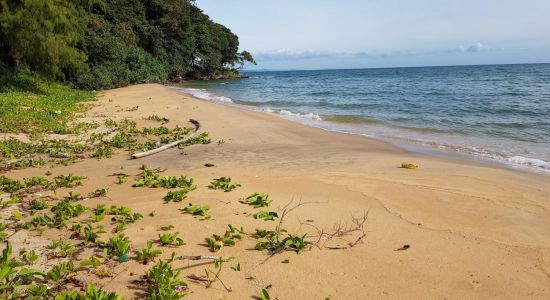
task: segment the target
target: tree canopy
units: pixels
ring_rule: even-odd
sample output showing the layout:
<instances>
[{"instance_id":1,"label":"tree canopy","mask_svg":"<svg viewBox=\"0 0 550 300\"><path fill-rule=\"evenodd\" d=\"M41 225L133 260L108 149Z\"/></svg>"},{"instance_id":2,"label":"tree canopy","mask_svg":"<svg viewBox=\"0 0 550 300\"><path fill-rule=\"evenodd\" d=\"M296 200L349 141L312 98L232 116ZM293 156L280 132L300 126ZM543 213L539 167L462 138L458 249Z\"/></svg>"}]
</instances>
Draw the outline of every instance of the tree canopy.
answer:
<instances>
[{"instance_id":1,"label":"tree canopy","mask_svg":"<svg viewBox=\"0 0 550 300\"><path fill-rule=\"evenodd\" d=\"M0 0L0 66L0 70L16 70L25 67L55 79L71 82L80 88L95 89L112 88L136 83L157 82L187 78L210 79L237 73L246 62L255 63L251 54L246 51L239 53L239 38L223 25L214 22L190 0Z\"/></svg>"}]
</instances>

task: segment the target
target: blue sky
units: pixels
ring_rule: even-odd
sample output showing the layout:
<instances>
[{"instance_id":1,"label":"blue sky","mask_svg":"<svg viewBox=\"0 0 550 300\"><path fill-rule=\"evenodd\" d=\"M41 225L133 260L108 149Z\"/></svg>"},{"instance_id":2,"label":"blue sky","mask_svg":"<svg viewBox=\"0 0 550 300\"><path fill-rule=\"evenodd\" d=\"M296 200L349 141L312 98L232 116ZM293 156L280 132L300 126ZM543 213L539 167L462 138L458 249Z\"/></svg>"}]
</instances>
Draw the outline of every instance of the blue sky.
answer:
<instances>
[{"instance_id":1,"label":"blue sky","mask_svg":"<svg viewBox=\"0 0 550 300\"><path fill-rule=\"evenodd\" d=\"M250 69L313 69L447 65L550 62L550 0L338 0L196 0L197 4L215 21L224 24L240 37L241 49L247 49L255 55L259 65Z\"/></svg>"}]
</instances>

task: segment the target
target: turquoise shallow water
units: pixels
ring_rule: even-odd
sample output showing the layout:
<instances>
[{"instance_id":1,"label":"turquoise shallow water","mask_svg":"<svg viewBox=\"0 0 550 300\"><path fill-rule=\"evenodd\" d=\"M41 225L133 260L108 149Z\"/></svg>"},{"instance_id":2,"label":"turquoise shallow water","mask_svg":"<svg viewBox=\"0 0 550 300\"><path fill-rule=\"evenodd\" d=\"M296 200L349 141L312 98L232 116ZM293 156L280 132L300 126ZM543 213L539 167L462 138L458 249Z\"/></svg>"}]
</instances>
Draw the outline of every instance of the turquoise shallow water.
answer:
<instances>
[{"instance_id":1,"label":"turquoise shallow water","mask_svg":"<svg viewBox=\"0 0 550 300\"><path fill-rule=\"evenodd\" d=\"M238 80L199 82L190 82L182 86L182 91L206 100L242 106L275 114L326 129L365 135L392 141L397 143L402 142L471 155L537 171L550 172L550 64L530 64L526 65L504 65L341 70L258 72L249 72L250 78Z\"/></svg>"}]
</instances>

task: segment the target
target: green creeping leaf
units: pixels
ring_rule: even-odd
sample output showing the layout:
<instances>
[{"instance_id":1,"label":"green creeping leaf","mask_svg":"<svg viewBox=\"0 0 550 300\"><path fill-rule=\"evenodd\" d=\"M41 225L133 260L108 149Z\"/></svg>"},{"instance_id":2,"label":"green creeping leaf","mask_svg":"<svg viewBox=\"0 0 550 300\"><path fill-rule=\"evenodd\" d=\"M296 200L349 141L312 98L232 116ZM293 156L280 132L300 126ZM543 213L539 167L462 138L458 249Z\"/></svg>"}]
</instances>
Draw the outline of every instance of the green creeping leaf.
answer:
<instances>
[{"instance_id":1,"label":"green creeping leaf","mask_svg":"<svg viewBox=\"0 0 550 300\"><path fill-rule=\"evenodd\" d=\"M22 221L23 217L21 213L18 211L15 210L11 212L11 216L14 218L18 221Z\"/></svg>"},{"instance_id":2,"label":"green creeping leaf","mask_svg":"<svg viewBox=\"0 0 550 300\"><path fill-rule=\"evenodd\" d=\"M82 180L87 178L83 176L76 176L72 174L67 174L69 175L60 175L54 178L55 184L55 186L59 188L60 187L71 188L77 186L82 185Z\"/></svg>"},{"instance_id":3,"label":"green creeping leaf","mask_svg":"<svg viewBox=\"0 0 550 300\"><path fill-rule=\"evenodd\" d=\"M0 176L0 191L11 193L15 192L25 187L24 186L24 185L20 183L20 182L16 180L12 180L4 176Z\"/></svg>"},{"instance_id":4,"label":"green creeping leaf","mask_svg":"<svg viewBox=\"0 0 550 300\"><path fill-rule=\"evenodd\" d=\"M94 191L89 193L88 195L90 198L105 197L106 197L109 190L109 188L99 188Z\"/></svg>"},{"instance_id":5,"label":"green creeping leaf","mask_svg":"<svg viewBox=\"0 0 550 300\"><path fill-rule=\"evenodd\" d=\"M174 226L172 225L164 225L159 228L163 231L168 231L174 228Z\"/></svg>"},{"instance_id":6,"label":"green creeping leaf","mask_svg":"<svg viewBox=\"0 0 550 300\"><path fill-rule=\"evenodd\" d=\"M186 213L188 213L196 217L203 217L203 219L208 219L211 217L208 213L210 206L206 205L202 206L196 205L191 204L193 203L189 203L187 207L180 209L182 211Z\"/></svg>"},{"instance_id":7,"label":"green creeping leaf","mask_svg":"<svg viewBox=\"0 0 550 300\"><path fill-rule=\"evenodd\" d=\"M237 263L237 265L233 267L230 268L233 269L235 271L241 271L241 268L240 263Z\"/></svg>"},{"instance_id":8,"label":"green creeping leaf","mask_svg":"<svg viewBox=\"0 0 550 300\"><path fill-rule=\"evenodd\" d=\"M90 257L92 258L82 260L80 263L80 267L86 267L90 266L93 268L95 268L103 263L103 261L101 257L95 256Z\"/></svg>"},{"instance_id":9,"label":"green creeping leaf","mask_svg":"<svg viewBox=\"0 0 550 300\"><path fill-rule=\"evenodd\" d=\"M52 280L57 281L58 281L66 277L66 276L74 271L74 266L73 262L67 262L65 263L61 263L57 265L56 265L47 273L47 277Z\"/></svg>"},{"instance_id":10,"label":"green creeping leaf","mask_svg":"<svg viewBox=\"0 0 550 300\"><path fill-rule=\"evenodd\" d=\"M262 219L266 221L272 221L278 218L278 214L275 212L260 211L260 212L254 214L253 217L256 219Z\"/></svg>"},{"instance_id":11,"label":"green creeping leaf","mask_svg":"<svg viewBox=\"0 0 550 300\"><path fill-rule=\"evenodd\" d=\"M243 239L242 238L243 233L244 235L244 231L242 227L239 229L230 224L228 224L229 229L222 235L213 234L212 237L205 238L205 241L210 249L210 251L215 252L219 250L225 246L234 246L237 240Z\"/></svg>"},{"instance_id":12,"label":"green creeping leaf","mask_svg":"<svg viewBox=\"0 0 550 300\"><path fill-rule=\"evenodd\" d=\"M241 200L241 203L243 203L254 206L256 208L269 206L269 204L273 201L268 199L269 197L270 196L266 193L254 193L249 196L243 200Z\"/></svg>"},{"instance_id":13,"label":"green creeping leaf","mask_svg":"<svg viewBox=\"0 0 550 300\"><path fill-rule=\"evenodd\" d=\"M187 194L189 191L185 189L177 191L169 191L165 197L163 198L165 202L169 202L171 201L176 202L180 202L184 200L187 196Z\"/></svg>"},{"instance_id":14,"label":"green creeping leaf","mask_svg":"<svg viewBox=\"0 0 550 300\"><path fill-rule=\"evenodd\" d=\"M260 299L263 300L271 300L269 293L268 294L267 290L263 289L262 290L260 293Z\"/></svg>"},{"instance_id":15,"label":"green creeping leaf","mask_svg":"<svg viewBox=\"0 0 550 300\"><path fill-rule=\"evenodd\" d=\"M178 246L185 245L185 243L182 239L178 237L179 234L180 233L177 232L173 233L159 234L159 238L160 242L163 246L167 246L171 245L174 246Z\"/></svg>"},{"instance_id":16,"label":"green creeping leaf","mask_svg":"<svg viewBox=\"0 0 550 300\"><path fill-rule=\"evenodd\" d=\"M136 259L140 262L144 264L148 264L149 261L154 261L155 257L159 256L163 252L160 250L156 249L152 249L153 245L151 241L147 241L147 246L141 251L135 251Z\"/></svg>"},{"instance_id":17,"label":"green creeping leaf","mask_svg":"<svg viewBox=\"0 0 550 300\"><path fill-rule=\"evenodd\" d=\"M124 234L120 234L111 238L110 238L105 248L108 255L112 257L115 256L121 257L122 256L126 256L130 250L130 246L126 236Z\"/></svg>"},{"instance_id":18,"label":"green creeping leaf","mask_svg":"<svg viewBox=\"0 0 550 300\"><path fill-rule=\"evenodd\" d=\"M229 177L222 177L214 179L211 183L210 182L209 188L217 190L222 190L226 192L229 192L241 186L240 184L231 184L231 178Z\"/></svg>"},{"instance_id":19,"label":"green creeping leaf","mask_svg":"<svg viewBox=\"0 0 550 300\"><path fill-rule=\"evenodd\" d=\"M120 296L113 292L109 292L98 289L94 286L90 284L87 284L85 294L78 291L69 291L67 290L57 293L54 298L56 300L123 300L124 298Z\"/></svg>"},{"instance_id":20,"label":"green creeping leaf","mask_svg":"<svg viewBox=\"0 0 550 300\"><path fill-rule=\"evenodd\" d=\"M150 300L159 300L164 299L169 300L174 300L182 298L186 293L187 287L187 283L179 279L180 275L180 271L175 271L169 263L161 260L147 272L145 276L147 284L147 290L145 299Z\"/></svg>"}]
</instances>

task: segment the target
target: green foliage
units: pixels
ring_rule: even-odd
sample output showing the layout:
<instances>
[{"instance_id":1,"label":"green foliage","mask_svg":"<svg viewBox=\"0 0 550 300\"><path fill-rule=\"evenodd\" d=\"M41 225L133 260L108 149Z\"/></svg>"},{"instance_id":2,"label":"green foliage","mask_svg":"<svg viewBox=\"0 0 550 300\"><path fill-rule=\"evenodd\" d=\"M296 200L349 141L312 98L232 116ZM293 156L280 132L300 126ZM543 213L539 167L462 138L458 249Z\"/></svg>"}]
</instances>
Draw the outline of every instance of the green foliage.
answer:
<instances>
[{"instance_id":1,"label":"green foliage","mask_svg":"<svg viewBox=\"0 0 550 300\"><path fill-rule=\"evenodd\" d=\"M35 250L28 251L24 249L21 249L19 253L19 258L20 256L21 261L28 265L34 264L38 259L38 255L37 255Z\"/></svg>"},{"instance_id":2,"label":"green foliage","mask_svg":"<svg viewBox=\"0 0 550 300\"><path fill-rule=\"evenodd\" d=\"M148 120L153 121L160 122L164 124L168 123L170 121L167 118L158 116L159 115L154 114L149 116L145 119Z\"/></svg>"},{"instance_id":3,"label":"green foliage","mask_svg":"<svg viewBox=\"0 0 550 300\"><path fill-rule=\"evenodd\" d=\"M0 36L6 49L1 49L9 54L11 62L17 66L24 63L34 69L52 77L63 78L67 75L77 74L87 70L86 55L75 47L81 36L84 25L79 18L76 6L70 1L53 1L25 0L4 2L0 14L1 31Z\"/></svg>"},{"instance_id":4,"label":"green foliage","mask_svg":"<svg viewBox=\"0 0 550 300\"><path fill-rule=\"evenodd\" d=\"M55 295L55 300L122 300L124 299L113 292L109 292L98 289L91 284L86 285L86 290L84 294L78 291L68 291L68 290L60 292Z\"/></svg>"},{"instance_id":5,"label":"green foliage","mask_svg":"<svg viewBox=\"0 0 550 300\"><path fill-rule=\"evenodd\" d=\"M262 219L266 221L272 221L278 218L278 214L275 212L273 212L261 211L256 213L252 216L256 219Z\"/></svg>"},{"instance_id":6,"label":"green foliage","mask_svg":"<svg viewBox=\"0 0 550 300\"><path fill-rule=\"evenodd\" d=\"M273 201L268 199L269 195L266 193L253 193L242 201L240 202L250 205L254 206L256 208L263 207L267 207Z\"/></svg>"},{"instance_id":7,"label":"green foliage","mask_svg":"<svg viewBox=\"0 0 550 300\"><path fill-rule=\"evenodd\" d=\"M61 84L53 83L31 74L27 71L22 71L13 76L3 76L0 69L0 132L27 133L33 132L42 133L51 131L62 134L75 131L68 123L74 119L74 113L83 110L82 102L95 98L94 92L76 90ZM13 141L0 141L0 156L5 157L7 149L16 149L26 154L35 153L30 148L30 144L21 142L17 143ZM12 168L22 167L26 165L35 166L39 165L44 161L34 160L20 161L18 165L11 165ZM11 158L20 157L20 155L15 155ZM0 25L0 41L2 34Z\"/></svg>"},{"instance_id":8,"label":"green foliage","mask_svg":"<svg viewBox=\"0 0 550 300\"><path fill-rule=\"evenodd\" d=\"M169 191L165 197L163 198L165 202L169 202L171 201L176 202L180 202L184 200L187 196L188 190L184 189L183 190L173 191Z\"/></svg>"},{"instance_id":9,"label":"green foliage","mask_svg":"<svg viewBox=\"0 0 550 300\"><path fill-rule=\"evenodd\" d=\"M193 184L193 179L186 176L182 176L178 177L174 176L159 176L160 170L151 170L146 166L142 166L142 172L138 176L138 177L132 187L144 187L144 186L156 188L160 187L169 189L172 188L181 188L184 192L178 192L181 193L186 193L195 189L196 189L196 185ZM174 197L177 195L175 194L169 197ZM169 201L173 199L167 200Z\"/></svg>"},{"instance_id":10,"label":"green foliage","mask_svg":"<svg viewBox=\"0 0 550 300\"><path fill-rule=\"evenodd\" d=\"M51 270L47 272L47 277L52 280L54 281L58 281L64 279L64 278L75 270L73 262L64 262L66 263L61 263L54 266Z\"/></svg>"},{"instance_id":11,"label":"green foliage","mask_svg":"<svg viewBox=\"0 0 550 300\"><path fill-rule=\"evenodd\" d=\"M97 256L93 256L88 259L85 259L80 262L80 267L90 267L95 268L102 264L103 262L102 258Z\"/></svg>"},{"instance_id":12,"label":"green foliage","mask_svg":"<svg viewBox=\"0 0 550 300\"><path fill-rule=\"evenodd\" d=\"M33 177L31 178L24 178L25 187L29 188L30 187L41 186L47 189L48 188L49 188L54 184L47 179L48 178L40 177Z\"/></svg>"},{"instance_id":13,"label":"green foliage","mask_svg":"<svg viewBox=\"0 0 550 300\"><path fill-rule=\"evenodd\" d=\"M192 178L188 178L185 176L176 177L174 176L165 176L157 179L158 180L154 183L153 183L152 187L175 188L179 187L180 188L184 188L188 191L190 191L196 189L196 185L193 185L193 180Z\"/></svg>"},{"instance_id":14,"label":"green foliage","mask_svg":"<svg viewBox=\"0 0 550 300\"><path fill-rule=\"evenodd\" d=\"M119 234L109 239L108 243L106 245L106 253L110 256L118 256L119 258L122 256L127 256L128 253L130 249L130 245L128 241L128 238L123 234Z\"/></svg>"},{"instance_id":15,"label":"green foliage","mask_svg":"<svg viewBox=\"0 0 550 300\"><path fill-rule=\"evenodd\" d=\"M24 284L28 284L37 280L45 275L40 271L21 267L25 265L25 262L21 262L12 258L12 246L10 242L7 242L5 247L2 252L2 256L0 258L0 296L7 295L10 299L14 299L20 297L19 287Z\"/></svg>"},{"instance_id":16,"label":"green foliage","mask_svg":"<svg viewBox=\"0 0 550 300\"><path fill-rule=\"evenodd\" d=\"M178 246L185 245L185 242L179 237L178 236L179 234L180 233L177 232L173 233L159 234L159 240L161 244L161 245L166 246L172 245L174 246Z\"/></svg>"},{"instance_id":17,"label":"green foliage","mask_svg":"<svg viewBox=\"0 0 550 300\"><path fill-rule=\"evenodd\" d=\"M191 204L193 203L189 203L187 207L180 209L182 211L186 213L188 213L196 217L201 217L204 219L208 219L211 217L208 213L209 209L210 211L210 206L206 205L202 206L196 205Z\"/></svg>"},{"instance_id":18,"label":"green foliage","mask_svg":"<svg viewBox=\"0 0 550 300\"><path fill-rule=\"evenodd\" d=\"M109 190L109 188L99 188L94 191L89 193L88 196L93 198L98 197L106 197Z\"/></svg>"},{"instance_id":19,"label":"green foliage","mask_svg":"<svg viewBox=\"0 0 550 300\"><path fill-rule=\"evenodd\" d=\"M158 249L152 249L153 245L152 241L147 241L147 246L143 249L140 251L135 251L136 259L140 262L144 264L148 264L149 261L154 261L155 258L161 254L162 254L162 251Z\"/></svg>"},{"instance_id":20,"label":"green foliage","mask_svg":"<svg viewBox=\"0 0 550 300\"><path fill-rule=\"evenodd\" d=\"M229 192L241 186L240 184L231 184L231 178L229 177L221 177L215 179L210 183L209 188L218 190L219 189L220 189L226 192Z\"/></svg>"},{"instance_id":21,"label":"green foliage","mask_svg":"<svg viewBox=\"0 0 550 300\"><path fill-rule=\"evenodd\" d=\"M211 143L211 139L208 137L208 133L207 132L203 132L198 135L198 136L188 139L185 141L179 144L178 143L178 148L183 148L187 146L195 145L200 144L209 144Z\"/></svg>"},{"instance_id":22,"label":"green foliage","mask_svg":"<svg viewBox=\"0 0 550 300\"><path fill-rule=\"evenodd\" d=\"M174 229L174 226L172 225L164 225L159 228L163 231L168 231Z\"/></svg>"},{"instance_id":23,"label":"green foliage","mask_svg":"<svg viewBox=\"0 0 550 300\"><path fill-rule=\"evenodd\" d=\"M69 80L81 88L92 89L112 88L131 84L149 82L161 82L171 79L193 78L206 79L230 75L238 76L237 68L241 68L245 62L255 63L249 52L238 53L239 44L238 37L227 28L210 20L196 5L194 0L136 1L82 1L52 0L45 4L40 0L3 1L0 13L0 39L2 43L0 50L0 63L16 70L25 65L50 77Z\"/></svg>"},{"instance_id":24,"label":"green foliage","mask_svg":"<svg viewBox=\"0 0 550 300\"><path fill-rule=\"evenodd\" d=\"M179 278L180 274L180 271L175 271L169 263L161 260L146 273L145 278L147 282L147 294L145 299L151 300L166 299L181 299L186 294L187 284Z\"/></svg>"},{"instance_id":25,"label":"green foliage","mask_svg":"<svg viewBox=\"0 0 550 300\"><path fill-rule=\"evenodd\" d=\"M83 229L84 234L82 238L83 238L84 244L95 243L96 243L98 236L98 234L93 228L90 224L86 224L88 225Z\"/></svg>"},{"instance_id":26,"label":"green foliage","mask_svg":"<svg viewBox=\"0 0 550 300\"><path fill-rule=\"evenodd\" d=\"M121 184L125 183L128 179L127 180L128 176L124 175L118 175L117 178L116 184Z\"/></svg>"},{"instance_id":27,"label":"green foliage","mask_svg":"<svg viewBox=\"0 0 550 300\"><path fill-rule=\"evenodd\" d=\"M22 183L16 180L12 180L4 176L0 176L0 191L5 192L12 193L17 191L23 188L25 186Z\"/></svg>"},{"instance_id":28,"label":"green foliage","mask_svg":"<svg viewBox=\"0 0 550 300\"><path fill-rule=\"evenodd\" d=\"M46 297L49 292L49 288L47 285L40 283L36 284L35 282L27 287L26 292L30 297L27 298L30 299L42 299Z\"/></svg>"},{"instance_id":29,"label":"green foliage","mask_svg":"<svg viewBox=\"0 0 550 300\"><path fill-rule=\"evenodd\" d=\"M276 252L285 250L290 251L294 251L298 253L302 250L308 246L313 244L311 243L313 242L306 240L307 234L301 235L302 236L289 234L281 241L280 241L276 232L270 231L257 231L255 235L257 237L263 238L265 240L258 242L255 246L255 250L268 250L272 252Z\"/></svg>"},{"instance_id":30,"label":"green foliage","mask_svg":"<svg viewBox=\"0 0 550 300\"><path fill-rule=\"evenodd\" d=\"M262 292L261 290L259 298L262 300L271 300L271 298L269 294L266 289L262 289Z\"/></svg>"},{"instance_id":31,"label":"green foliage","mask_svg":"<svg viewBox=\"0 0 550 300\"><path fill-rule=\"evenodd\" d=\"M82 180L86 178L87 177L82 176L78 176L71 174L67 174L69 175L60 175L54 178L56 187L72 188L73 187L77 186L82 185Z\"/></svg>"},{"instance_id":32,"label":"green foliage","mask_svg":"<svg viewBox=\"0 0 550 300\"><path fill-rule=\"evenodd\" d=\"M91 156L95 158L101 159L104 158L111 158L114 152L113 148L110 143L106 142L101 142L97 147L95 151L96 152L93 152Z\"/></svg>"},{"instance_id":33,"label":"green foliage","mask_svg":"<svg viewBox=\"0 0 550 300\"><path fill-rule=\"evenodd\" d=\"M66 199L59 202L51 208L51 211L54 212L54 226L63 226L71 218L79 216L88 209L80 204L72 204L71 200Z\"/></svg>"},{"instance_id":34,"label":"green foliage","mask_svg":"<svg viewBox=\"0 0 550 300\"><path fill-rule=\"evenodd\" d=\"M244 231L242 227L240 229L233 226L234 225L228 224L229 229L222 235L213 234L212 237L206 238L205 237L205 241L212 252L216 252L225 246L234 246L237 240L243 239L242 238L243 233L244 235Z\"/></svg>"},{"instance_id":35,"label":"green foliage","mask_svg":"<svg viewBox=\"0 0 550 300\"><path fill-rule=\"evenodd\" d=\"M48 206L47 202L45 200L37 199L32 199L30 203L30 209L35 210L43 210L47 208Z\"/></svg>"},{"instance_id":36,"label":"green foliage","mask_svg":"<svg viewBox=\"0 0 550 300\"><path fill-rule=\"evenodd\" d=\"M75 253L76 249L74 245L70 243L60 240L55 240L57 241L52 241L50 248L54 250L55 251L55 255L59 257L66 257Z\"/></svg>"}]
</instances>

